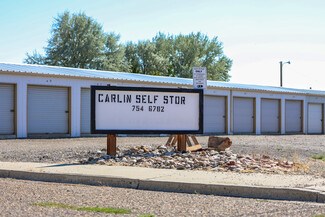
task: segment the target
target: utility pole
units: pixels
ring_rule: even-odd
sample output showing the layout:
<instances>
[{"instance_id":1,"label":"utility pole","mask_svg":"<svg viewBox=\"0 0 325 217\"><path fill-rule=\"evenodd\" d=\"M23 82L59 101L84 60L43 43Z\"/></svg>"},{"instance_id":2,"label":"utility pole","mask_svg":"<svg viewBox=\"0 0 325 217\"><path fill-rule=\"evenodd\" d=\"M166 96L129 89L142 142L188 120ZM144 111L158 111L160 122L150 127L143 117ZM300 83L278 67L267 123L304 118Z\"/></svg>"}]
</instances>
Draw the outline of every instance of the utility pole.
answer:
<instances>
[{"instance_id":1,"label":"utility pole","mask_svg":"<svg viewBox=\"0 0 325 217\"><path fill-rule=\"evenodd\" d=\"M280 87L282 87L282 61L280 61Z\"/></svg>"},{"instance_id":2,"label":"utility pole","mask_svg":"<svg viewBox=\"0 0 325 217\"><path fill-rule=\"evenodd\" d=\"M280 87L284 86L283 85L282 79L283 81L282 77L283 79L282 71L283 65L287 63L290 64L290 61L283 63L281 60L280 63Z\"/></svg>"}]
</instances>

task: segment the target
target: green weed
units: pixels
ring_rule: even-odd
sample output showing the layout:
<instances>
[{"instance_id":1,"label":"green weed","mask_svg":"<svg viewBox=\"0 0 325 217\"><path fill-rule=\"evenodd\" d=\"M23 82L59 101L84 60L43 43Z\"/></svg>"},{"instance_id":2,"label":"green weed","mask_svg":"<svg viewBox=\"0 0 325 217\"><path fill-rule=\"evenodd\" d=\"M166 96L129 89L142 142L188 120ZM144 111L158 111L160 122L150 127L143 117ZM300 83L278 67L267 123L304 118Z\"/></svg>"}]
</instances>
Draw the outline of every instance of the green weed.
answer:
<instances>
[{"instance_id":1,"label":"green weed","mask_svg":"<svg viewBox=\"0 0 325 217\"><path fill-rule=\"evenodd\" d=\"M38 206L52 207L61 208L65 208L75 210L93 212L102 212L106 213L123 214L129 214L132 212L129 210L124 209L108 208L94 207L79 207L62 204L56 203L33 203L29 205Z\"/></svg>"},{"instance_id":2,"label":"green weed","mask_svg":"<svg viewBox=\"0 0 325 217\"><path fill-rule=\"evenodd\" d=\"M268 200L264 199L258 199L255 201L262 202L268 202Z\"/></svg>"},{"instance_id":3,"label":"green weed","mask_svg":"<svg viewBox=\"0 0 325 217\"><path fill-rule=\"evenodd\" d=\"M312 158L314 159L318 159L324 161L325 161L325 155L313 155Z\"/></svg>"}]
</instances>

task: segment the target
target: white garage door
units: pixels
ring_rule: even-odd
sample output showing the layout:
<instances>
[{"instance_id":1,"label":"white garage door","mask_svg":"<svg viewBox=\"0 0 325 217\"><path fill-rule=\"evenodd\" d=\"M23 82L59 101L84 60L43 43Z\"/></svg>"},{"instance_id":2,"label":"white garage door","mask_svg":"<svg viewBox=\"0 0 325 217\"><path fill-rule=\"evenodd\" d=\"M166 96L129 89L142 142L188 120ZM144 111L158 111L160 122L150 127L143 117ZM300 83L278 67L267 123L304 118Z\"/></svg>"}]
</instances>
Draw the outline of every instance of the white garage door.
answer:
<instances>
[{"instance_id":1,"label":"white garage door","mask_svg":"<svg viewBox=\"0 0 325 217\"><path fill-rule=\"evenodd\" d=\"M323 105L321 104L308 104L308 133L322 133L323 131Z\"/></svg>"},{"instance_id":2,"label":"white garage door","mask_svg":"<svg viewBox=\"0 0 325 217\"><path fill-rule=\"evenodd\" d=\"M279 127L280 115L280 110L279 106L280 106L279 100L275 99L262 99L261 102L261 129L262 133L279 133L280 131Z\"/></svg>"},{"instance_id":3,"label":"white garage door","mask_svg":"<svg viewBox=\"0 0 325 217\"><path fill-rule=\"evenodd\" d=\"M69 134L69 92L68 88L62 87L54 87L32 86L28 86L27 103L28 104L27 108L28 134L43 134L48 133Z\"/></svg>"},{"instance_id":4,"label":"white garage door","mask_svg":"<svg viewBox=\"0 0 325 217\"><path fill-rule=\"evenodd\" d=\"M286 101L285 116L285 126L286 132L291 133L295 133L302 132L302 101L294 100L288 100Z\"/></svg>"},{"instance_id":5,"label":"white garage door","mask_svg":"<svg viewBox=\"0 0 325 217\"><path fill-rule=\"evenodd\" d=\"M233 128L234 133L253 133L254 131L254 120L255 122L254 113L254 99L252 98L234 98L233 102L234 116L234 121L233 119L234 125L234 130Z\"/></svg>"},{"instance_id":6,"label":"white garage door","mask_svg":"<svg viewBox=\"0 0 325 217\"><path fill-rule=\"evenodd\" d=\"M0 134L5 135L10 135L14 134L14 126L15 114L14 110L15 106L15 101L14 103L15 96L14 85L6 84L0 84Z\"/></svg>"},{"instance_id":7,"label":"white garage door","mask_svg":"<svg viewBox=\"0 0 325 217\"><path fill-rule=\"evenodd\" d=\"M84 88L82 89L81 90L81 133L84 134L90 134L91 130L90 125L90 89L86 89Z\"/></svg>"},{"instance_id":8,"label":"white garage door","mask_svg":"<svg viewBox=\"0 0 325 217\"><path fill-rule=\"evenodd\" d=\"M226 97L206 96L204 98L204 132L207 133L225 133L226 131Z\"/></svg>"}]
</instances>

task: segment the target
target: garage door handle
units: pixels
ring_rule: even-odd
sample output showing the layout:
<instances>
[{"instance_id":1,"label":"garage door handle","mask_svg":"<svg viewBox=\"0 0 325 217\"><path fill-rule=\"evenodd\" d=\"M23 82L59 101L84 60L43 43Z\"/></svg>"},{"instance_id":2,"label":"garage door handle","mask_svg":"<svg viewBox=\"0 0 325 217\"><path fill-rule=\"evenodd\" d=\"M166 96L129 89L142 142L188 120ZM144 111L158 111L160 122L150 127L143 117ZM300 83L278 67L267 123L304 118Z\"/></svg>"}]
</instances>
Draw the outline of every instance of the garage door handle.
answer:
<instances>
[{"instance_id":1,"label":"garage door handle","mask_svg":"<svg viewBox=\"0 0 325 217\"><path fill-rule=\"evenodd\" d=\"M15 112L15 110L13 109L11 110L9 111L11 112Z\"/></svg>"},{"instance_id":2,"label":"garage door handle","mask_svg":"<svg viewBox=\"0 0 325 217\"><path fill-rule=\"evenodd\" d=\"M223 118L227 117L225 116L224 114Z\"/></svg>"},{"instance_id":3,"label":"garage door handle","mask_svg":"<svg viewBox=\"0 0 325 217\"><path fill-rule=\"evenodd\" d=\"M65 111L65 113L69 113L69 111Z\"/></svg>"},{"instance_id":4,"label":"garage door handle","mask_svg":"<svg viewBox=\"0 0 325 217\"><path fill-rule=\"evenodd\" d=\"M251 117L254 118L254 116Z\"/></svg>"}]
</instances>

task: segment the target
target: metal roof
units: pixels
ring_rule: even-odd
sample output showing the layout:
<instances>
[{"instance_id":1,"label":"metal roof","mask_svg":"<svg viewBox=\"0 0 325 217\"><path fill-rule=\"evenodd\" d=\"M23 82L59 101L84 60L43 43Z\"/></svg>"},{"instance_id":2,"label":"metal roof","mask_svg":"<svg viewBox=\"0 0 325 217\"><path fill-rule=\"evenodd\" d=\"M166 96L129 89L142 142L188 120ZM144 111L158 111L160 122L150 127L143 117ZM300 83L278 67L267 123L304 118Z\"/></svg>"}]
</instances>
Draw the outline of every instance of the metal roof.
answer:
<instances>
[{"instance_id":1,"label":"metal roof","mask_svg":"<svg viewBox=\"0 0 325 217\"><path fill-rule=\"evenodd\" d=\"M120 72L102 71L98 70L84 69L64 67L50 66L40 65L22 64L4 63L0 63L0 71L11 72L18 72L34 74L45 75L69 76L74 77L80 77L97 79L107 79L120 80L135 81L148 82L161 83L181 85L192 85L193 83L192 79L171 77L157 76L130 73ZM228 82L216 81L208 81L208 86L211 87L231 89L253 90L260 91L265 91L287 93L299 94L318 95L325 95L325 91L298 89L268 86L256 85L240 84Z\"/></svg>"}]
</instances>

